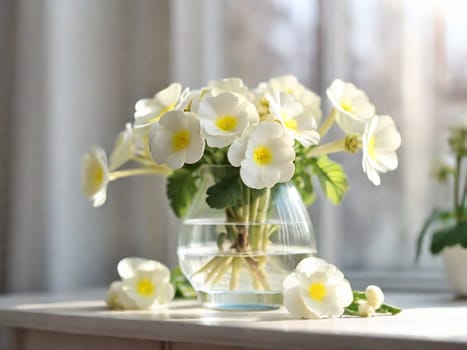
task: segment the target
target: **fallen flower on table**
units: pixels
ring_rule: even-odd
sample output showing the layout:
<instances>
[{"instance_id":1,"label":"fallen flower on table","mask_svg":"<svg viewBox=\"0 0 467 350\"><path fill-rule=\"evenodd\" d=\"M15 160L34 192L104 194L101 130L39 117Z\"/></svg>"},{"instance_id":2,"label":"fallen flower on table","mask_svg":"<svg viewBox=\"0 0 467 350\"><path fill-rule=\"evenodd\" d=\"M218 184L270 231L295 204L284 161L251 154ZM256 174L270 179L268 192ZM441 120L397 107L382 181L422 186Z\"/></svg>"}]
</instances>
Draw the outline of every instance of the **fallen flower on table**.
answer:
<instances>
[{"instance_id":1,"label":"fallen flower on table","mask_svg":"<svg viewBox=\"0 0 467 350\"><path fill-rule=\"evenodd\" d=\"M119 262L117 269L122 281L117 281L112 283L106 298L107 305L112 309L151 309L155 307L167 304L174 298L175 291L173 287L170 283L170 271L166 266L157 261L138 258L125 258Z\"/></svg>"},{"instance_id":2,"label":"fallen flower on table","mask_svg":"<svg viewBox=\"0 0 467 350\"><path fill-rule=\"evenodd\" d=\"M352 303L352 291L349 283L344 277L343 273L334 266L321 259L312 257L304 259L297 265L296 270L285 279L283 283L284 293L284 304L290 313L295 316L301 318L327 318L340 317L344 312L346 307Z\"/></svg>"},{"instance_id":3,"label":"fallen flower on table","mask_svg":"<svg viewBox=\"0 0 467 350\"><path fill-rule=\"evenodd\" d=\"M283 283L284 305L291 314L298 318L316 319L323 318L333 318L345 315L364 317L368 317L380 314L390 314L394 315L400 312L400 308L387 304L383 304L384 294L379 287L372 285L367 287L365 292L357 291L352 291L350 284L344 277L343 273L336 267L319 258L311 257L302 260L297 266L295 272L286 277Z\"/></svg>"}]
</instances>

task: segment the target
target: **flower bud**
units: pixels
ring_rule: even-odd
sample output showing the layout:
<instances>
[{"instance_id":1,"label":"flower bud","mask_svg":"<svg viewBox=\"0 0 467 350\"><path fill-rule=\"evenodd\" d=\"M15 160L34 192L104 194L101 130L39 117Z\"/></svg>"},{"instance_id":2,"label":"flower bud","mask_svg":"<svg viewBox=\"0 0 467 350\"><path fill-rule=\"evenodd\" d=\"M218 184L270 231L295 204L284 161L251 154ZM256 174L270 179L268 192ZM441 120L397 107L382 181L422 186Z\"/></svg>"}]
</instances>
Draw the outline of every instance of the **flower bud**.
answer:
<instances>
[{"instance_id":1,"label":"flower bud","mask_svg":"<svg viewBox=\"0 0 467 350\"><path fill-rule=\"evenodd\" d=\"M379 287L374 285L371 285L366 288L365 294L367 299L368 304L376 310L377 309L381 306L384 300L384 295L382 291Z\"/></svg>"},{"instance_id":2,"label":"flower bud","mask_svg":"<svg viewBox=\"0 0 467 350\"><path fill-rule=\"evenodd\" d=\"M462 115L464 116L459 117L457 121L451 124L449 128L451 134L449 140L449 144L453 152L458 156L467 156L467 115Z\"/></svg>"},{"instance_id":3,"label":"flower bud","mask_svg":"<svg viewBox=\"0 0 467 350\"><path fill-rule=\"evenodd\" d=\"M356 153L362 146L362 143L360 138L359 135L355 134L350 134L352 135L347 135L345 139L345 148L348 152L352 153Z\"/></svg>"},{"instance_id":4,"label":"flower bud","mask_svg":"<svg viewBox=\"0 0 467 350\"><path fill-rule=\"evenodd\" d=\"M376 313L375 308L372 306L367 302L362 302L364 303L359 304L358 313L361 317L371 317L375 315Z\"/></svg>"},{"instance_id":5,"label":"flower bud","mask_svg":"<svg viewBox=\"0 0 467 350\"><path fill-rule=\"evenodd\" d=\"M455 167L455 159L449 154L441 154L434 159L431 165L430 172L430 176L434 179L440 182L446 182L450 176L454 175L456 170Z\"/></svg>"}]
</instances>

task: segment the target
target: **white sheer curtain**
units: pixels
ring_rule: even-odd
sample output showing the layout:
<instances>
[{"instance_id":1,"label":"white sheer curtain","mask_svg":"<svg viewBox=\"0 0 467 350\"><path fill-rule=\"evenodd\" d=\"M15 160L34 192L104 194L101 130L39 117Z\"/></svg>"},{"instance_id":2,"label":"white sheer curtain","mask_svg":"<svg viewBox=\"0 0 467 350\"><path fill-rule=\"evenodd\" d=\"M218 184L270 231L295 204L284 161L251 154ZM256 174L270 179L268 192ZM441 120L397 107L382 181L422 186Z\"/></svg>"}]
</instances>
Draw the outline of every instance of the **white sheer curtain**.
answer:
<instances>
[{"instance_id":1,"label":"white sheer curtain","mask_svg":"<svg viewBox=\"0 0 467 350\"><path fill-rule=\"evenodd\" d=\"M94 144L101 144L109 150L117 134L132 117L134 102L142 96L150 96L169 83L169 2L165 0L156 1L70 0L22 0L17 2L17 19L13 111L12 182L10 188L10 213L8 264L8 291L45 289L62 290L107 283L114 277L116 264L121 257L133 255L153 257L166 261L166 217L168 212L163 181L159 179L136 179L124 180L111 185L108 203L102 209L94 210L81 193L80 172L82 154Z\"/></svg>"}]
</instances>

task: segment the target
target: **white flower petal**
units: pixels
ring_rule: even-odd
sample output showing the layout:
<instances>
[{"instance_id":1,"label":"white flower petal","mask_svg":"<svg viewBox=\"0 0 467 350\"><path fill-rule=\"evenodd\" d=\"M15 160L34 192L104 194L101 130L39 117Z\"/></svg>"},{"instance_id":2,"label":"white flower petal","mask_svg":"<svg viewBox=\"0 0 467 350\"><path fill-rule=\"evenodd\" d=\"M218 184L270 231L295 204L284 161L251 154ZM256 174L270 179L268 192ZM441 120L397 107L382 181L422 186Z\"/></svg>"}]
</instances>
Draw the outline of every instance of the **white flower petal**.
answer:
<instances>
[{"instance_id":1,"label":"white flower petal","mask_svg":"<svg viewBox=\"0 0 467 350\"><path fill-rule=\"evenodd\" d=\"M379 175L377 171L370 165L369 166L369 161L365 159L363 159L362 162L362 166L364 171L368 178L375 186L379 186L381 182L380 176Z\"/></svg>"},{"instance_id":2,"label":"white flower petal","mask_svg":"<svg viewBox=\"0 0 467 350\"><path fill-rule=\"evenodd\" d=\"M366 122L367 121L360 121L351 117L340 111L338 111L336 115L336 122L343 131L348 134L362 134L365 128Z\"/></svg>"},{"instance_id":3,"label":"white flower petal","mask_svg":"<svg viewBox=\"0 0 467 350\"><path fill-rule=\"evenodd\" d=\"M353 299L353 295L351 287L349 281L345 279L343 279L333 290L336 300L336 305L339 307L344 308L348 306L352 303Z\"/></svg>"},{"instance_id":4,"label":"white flower petal","mask_svg":"<svg viewBox=\"0 0 467 350\"><path fill-rule=\"evenodd\" d=\"M134 277L135 273L135 272L138 268L138 266L142 264L147 260L142 258L136 257L129 257L121 260L120 261L117 266L117 270L120 277L120 278L124 279Z\"/></svg>"},{"instance_id":5,"label":"white flower petal","mask_svg":"<svg viewBox=\"0 0 467 350\"><path fill-rule=\"evenodd\" d=\"M401 138L391 117L387 116L380 116L376 115L366 124L362 139L362 168L372 183L376 185L380 185L380 177L378 173L385 173L393 170L398 167L398 160L396 152L401 143Z\"/></svg>"},{"instance_id":6,"label":"white flower petal","mask_svg":"<svg viewBox=\"0 0 467 350\"><path fill-rule=\"evenodd\" d=\"M174 170L182 168L182 167L185 162L186 156L186 152L184 151L178 151L180 152L175 152L168 155L166 159L166 162L167 166Z\"/></svg>"},{"instance_id":7,"label":"white flower petal","mask_svg":"<svg viewBox=\"0 0 467 350\"><path fill-rule=\"evenodd\" d=\"M240 167L241 161L245 158L245 154L249 136L250 136L250 129L247 129L242 135L241 137L234 140L229 148L228 153L228 159L231 164L236 167Z\"/></svg>"},{"instance_id":8,"label":"white flower petal","mask_svg":"<svg viewBox=\"0 0 467 350\"><path fill-rule=\"evenodd\" d=\"M109 170L114 170L118 168L126 162L132 157L134 152L133 139L133 133L132 128L130 123L125 124L125 130L121 132L118 136L114 146L114 149L110 157L109 166Z\"/></svg>"},{"instance_id":9,"label":"white flower petal","mask_svg":"<svg viewBox=\"0 0 467 350\"><path fill-rule=\"evenodd\" d=\"M322 266L327 264L328 263L324 260L319 258L314 257L310 257L301 260L296 267L296 272L301 273L308 275L320 269Z\"/></svg>"},{"instance_id":10,"label":"white flower petal","mask_svg":"<svg viewBox=\"0 0 467 350\"><path fill-rule=\"evenodd\" d=\"M123 290L123 285L121 281L115 281L111 283L111 284L107 293L105 301L107 305L110 309L119 310L129 310L136 309L136 305L126 294Z\"/></svg>"},{"instance_id":11,"label":"white flower petal","mask_svg":"<svg viewBox=\"0 0 467 350\"><path fill-rule=\"evenodd\" d=\"M173 300L175 296L175 290L171 284L169 283L168 283L161 286L158 291L158 295L155 301L158 305L163 305L167 304Z\"/></svg>"},{"instance_id":12,"label":"white flower petal","mask_svg":"<svg viewBox=\"0 0 467 350\"><path fill-rule=\"evenodd\" d=\"M299 294L299 286L297 285L292 287L284 289L283 293L284 297L284 305L291 315L297 318L315 319L320 318L316 314L312 312L307 308Z\"/></svg>"},{"instance_id":13,"label":"white flower petal","mask_svg":"<svg viewBox=\"0 0 467 350\"><path fill-rule=\"evenodd\" d=\"M295 169L295 165L292 163L286 163L282 165L279 179L278 180L279 183L284 183L289 181L292 179Z\"/></svg>"},{"instance_id":14,"label":"white flower petal","mask_svg":"<svg viewBox=\"0 0 467 350\"><path fill-rule=\"evenodd\" d=\"M262 189L266 187L271 187L279 181L280 177L280 171L277 169L268 167L266 169L258 167L256 165L252 160L246 159L241 162L240 175L242 180L245 185L251 188L258 189Z\"/></svg>"}]
</instances>

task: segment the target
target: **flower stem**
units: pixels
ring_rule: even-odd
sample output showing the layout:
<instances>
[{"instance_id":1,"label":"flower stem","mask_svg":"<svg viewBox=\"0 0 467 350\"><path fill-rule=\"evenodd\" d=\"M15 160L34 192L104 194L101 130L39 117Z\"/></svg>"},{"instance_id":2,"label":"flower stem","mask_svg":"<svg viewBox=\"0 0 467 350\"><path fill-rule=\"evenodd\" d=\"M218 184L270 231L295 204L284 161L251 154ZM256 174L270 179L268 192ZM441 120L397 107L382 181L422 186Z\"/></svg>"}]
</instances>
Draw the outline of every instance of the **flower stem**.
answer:
<instances>
[{"instance_id":1,"label":"flower stem","mask_svg":"<svg viewBox=\"0 0 467 350\"><path fill-rule=\"evenodd\" d=\"M345 151L346 151L346 138L344 138L337 141L319 146L311 149L307 154L307 157L316 157L329 154L334 153Z\"/></svg>"},{"instance_id":2,"label":"flower stem","mask_svg":"<svg viewBox=\"0 0 467 350\"><path fill-rule=\"evenodd\" d=\"M456 160L456 170L454 182L454 211L456 218L457 223L460 223L461 220L463 215L463 206L459 199L460 176L461 168L461 159L462 161L461 155L457 155Z\"/></svg>"},{"instance_id":3,"label":"flower stem","mask_svg":"<svg viewBox=\"0 0 467 350\"><path fill-rule=\"evenodd\" d=\"M318 130L319 133L322 139L325 136L334 123L335 121L337 110L334 108L332 108L330 112L321 125Z\"/></svg>"},{"instance_id":4,"label":"flower stem","mask_svg":"<svg viewBox=\"0 0 467 350\"><path fill-rule=\"evenodd\" d=\"M229 290L234 291L238 286L243 258L238 257L234 257L232 263L232 270L230 279Z\"/></svg>"},{"instance_id":5,"label":"flower stem","mask_svg":"<svg viewBox=\"0 0 467 350\"><path fill-rule=\"evenodd\" d=\"M258 218L258 223L260 224L259 228L258 239L258 246L255 248L258 249L263 246L266 247L267 242L263 242L267 239L265 236L265 232L267 228L267 225L265 224L267 217L267 213L269 209L271 190L270 188L266 188L264 193L261 198L260 203L258 210L259 213Z\"/></svg>"},{"instance_id":6,"label":"flower stem","mask_svg":"<svg viewBox=\"0 0 467 350\"><path fill-rule=\"evenodd\" d=\"M143 165L150 167L154 166L154 162L152 161L148 158L138 154L134 154L131 158L131 160L132 160Z\"/></svg>"},{"instance_id":7,"label":"flower stem","mask_svg":"<svg viewBox=\"0 0 467 350\"><path fill-rule=\"evenodd\" d=\"M119 171L111 172L109 175L109 180L112 181L120 178L139 175L154 175L154 174L166 176L170 175L172 172L172 170L165 166L151 166L153 167L141 168L131 169Z\"/></svg>"},{"instance_id":8,"label":"flower stem","mask_svg":"<svg viewBox=\"0 0 467 350\"><path fill-rule=\"evenodd\" d=\"M467 205L467 174L466 172L464 179L464 188L462 198L460 203L460 207L461 213L464 217L465 213L464 209ZM461 160L461 164L459 167L459 173L461 172L462 168L462 163L463 157ZM467 220L467 216L462 219Z\"/></svg>"},{"instance_id":9,"label":"flower stem","mask_svg":"<svg viewBox=\"0 0 467 350\"><path fill-rule=\"evenodd\" d=\"M213 287L220 281L225 274L229 268L232 262L233 257L227 257L223 262L222 267L218 270L217 275L212 284Z\"/></svg>"}]
</instances>

